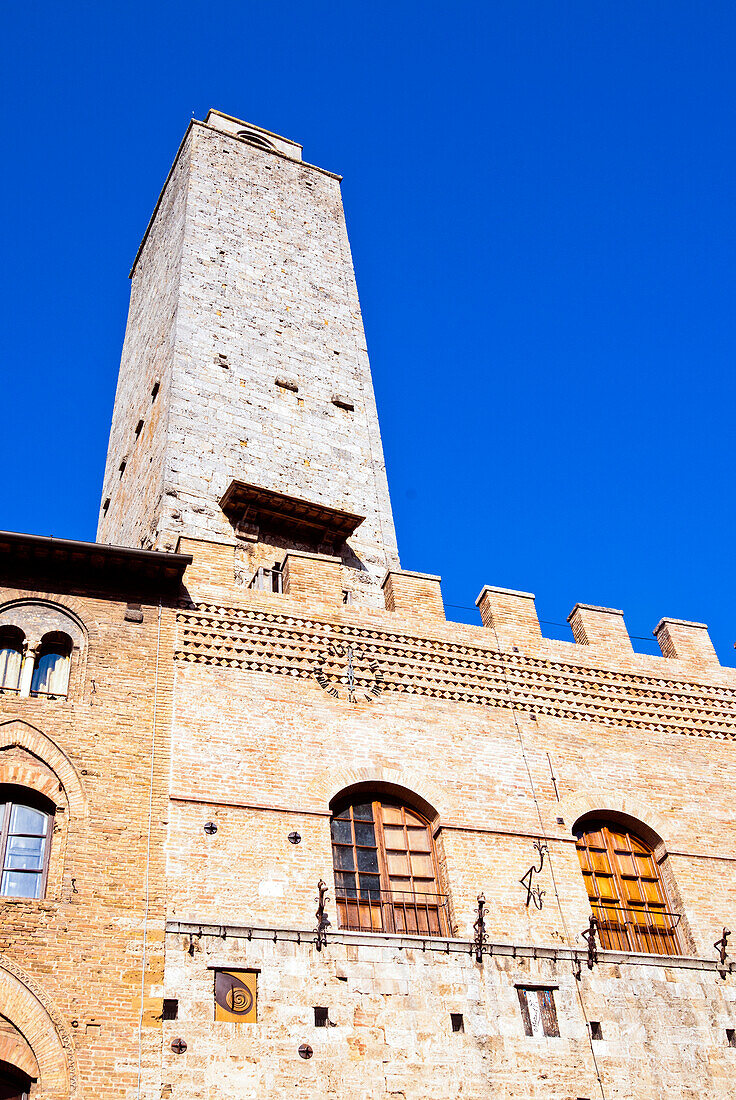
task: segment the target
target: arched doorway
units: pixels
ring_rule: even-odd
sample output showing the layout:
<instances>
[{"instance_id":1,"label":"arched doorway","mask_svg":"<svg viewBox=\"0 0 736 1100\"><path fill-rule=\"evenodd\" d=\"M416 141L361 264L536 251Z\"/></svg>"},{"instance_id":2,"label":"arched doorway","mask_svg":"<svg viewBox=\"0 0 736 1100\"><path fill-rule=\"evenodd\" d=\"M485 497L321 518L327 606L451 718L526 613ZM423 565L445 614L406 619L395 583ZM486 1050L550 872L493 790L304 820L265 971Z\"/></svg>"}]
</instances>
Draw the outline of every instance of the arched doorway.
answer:
<instances>
[{"instance_id":1,"label":"arched doorway","mask_svg":"<svg viewBox=\"0 0 736 1100\"><path fill-rule=\"evenodd\" d=\"M30 1100L30 1092L33 1081L27 1074L6 1062L0 1061L0 1100Z\"/></svg>"}]
</instances>

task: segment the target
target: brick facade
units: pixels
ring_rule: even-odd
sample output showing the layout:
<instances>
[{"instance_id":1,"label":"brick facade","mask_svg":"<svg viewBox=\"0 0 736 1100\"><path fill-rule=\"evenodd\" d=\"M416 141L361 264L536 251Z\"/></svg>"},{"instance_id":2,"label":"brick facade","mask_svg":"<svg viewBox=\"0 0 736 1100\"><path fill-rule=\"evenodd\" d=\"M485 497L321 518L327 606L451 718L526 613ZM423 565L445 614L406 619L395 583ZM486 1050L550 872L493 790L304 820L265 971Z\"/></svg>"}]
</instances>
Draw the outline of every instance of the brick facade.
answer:
<instances>
[{"instance_id":1,"label":"brick facade","mask_svg":"<svg viewBox=\"0 0 736 1100\"><path fill-rule=\"evenodd\" d=\"M109 545L59 549L11 539L14 565L0 599L0 630L30 600L40 625L67 611L80 625L66 700L0 694L0 782L38 791L57 806L45 899L0 899L0 1059L35 1077L30 1100L93 1097L198 1100L273 1098L605 1100L730 1099L736 1075L736 975L714 948L730 918L736 880L733 802L736 672L720 666L704 625L664 618L655 629L662 657L634 653L621 611L578 604L569 615L575 642L544 639L531 594L486 586L478 598L482 627L446 621L439 577L400 570L336 177L303 163L299 147L215 113L188 131L136 263L99 531L101 544L154 543L160 551L129 558ZM345 795L397 798L429 821L437 858L437 890L448 924L441 935L342 928L330 836L333 809ZM584 937L592 913L574 839L581 823L598 818L633 832L652 850L677 936L678 954L602 949L590 959ZM215 1019L216 971L256 973L255 1023ZM527 1034L518 990L551 989L560 1035ZM219 505L232 481L277 495L233 520ZM341 511L364 519L341 545L327 529ZM121 478L118 467L156 383L159 390ZM316 931L319 880L326 884L328 926ZM252 587L258 568L277 564L268 588ZM485 896L485 938L477 943L478 899ZM362 393L352 412L331 400Z\"/></svg>"}]
</instances>

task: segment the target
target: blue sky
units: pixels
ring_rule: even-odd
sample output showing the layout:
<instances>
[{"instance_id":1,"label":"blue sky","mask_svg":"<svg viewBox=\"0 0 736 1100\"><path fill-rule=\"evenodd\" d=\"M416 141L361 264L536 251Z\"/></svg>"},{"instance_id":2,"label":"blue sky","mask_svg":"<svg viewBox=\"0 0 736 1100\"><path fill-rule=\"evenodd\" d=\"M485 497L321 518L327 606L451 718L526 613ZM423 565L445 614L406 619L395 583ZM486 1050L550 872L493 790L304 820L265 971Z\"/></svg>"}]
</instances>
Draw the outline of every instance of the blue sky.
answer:
<instances>
[{"instance_id":1,"label":"blue sky","mask_svg":"<svg viewBox=\"0 0 736 1100\"><path fill-rule=\"evenodd\" d=\"M42 2L5 7L0 86L5 107L0 181L4 227L0 334L4 361L2 456L6 477L0 508L0 528L93 540L110 416L128 301L128 268L187 122L212 106L303 142L306 159L344 175L343 191L375 382L403 566L442 575L449 617L475 622L474 599L484 583L535 591L541 619L562 625L576 600L624 609L630 633L646 639L662 615L708 622L722 662L733 665L736 622L732 581L736 237L734 149L736 6L720 2L401 3L150 3L54 5ZM569 637L568 628L548 625L549 636ZM656 653L652 640L634 646Z\"/></svg>"}]
</instances>

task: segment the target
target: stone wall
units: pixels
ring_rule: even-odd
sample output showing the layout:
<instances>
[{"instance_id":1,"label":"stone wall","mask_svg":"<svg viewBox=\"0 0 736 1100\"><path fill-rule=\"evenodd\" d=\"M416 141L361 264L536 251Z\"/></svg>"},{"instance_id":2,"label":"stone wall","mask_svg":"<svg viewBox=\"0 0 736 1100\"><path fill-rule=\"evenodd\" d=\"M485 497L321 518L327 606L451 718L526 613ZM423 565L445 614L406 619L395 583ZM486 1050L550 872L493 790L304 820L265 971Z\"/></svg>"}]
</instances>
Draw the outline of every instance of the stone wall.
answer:
<instances>
[{"instance_id":1,"label":"stone wall","mask_svg":"<svg viewBox=\"0 0 736 1100\"><path fill-rule=\"evenodd\" d=\"M736 989L711 967L656 959L610 959L589 971L583 961L580 972L567 951L535 956L531 949L501 950L479 965L463 944L451 943L448 950L429 950L426 943L387 944L338 934L318 953L307 930L300 939L278 931L258 939L236 929L199 931L195 926L192 936L171 930L167 937L167 994L178 999L178 1019L164 1024L163 1095L247 1100L252 1097L349 1097L359 1100L447 1100L453 1098L514 1100L631 1100L696 1100L732 1097L736 1050L729 1048L726 1029L734 1024ZM258 1021L250 1024L214 1021L212 968L258 971ZM560 1037L525 1036L517 987L552 988L559 1025ZM328 1027L315 1027L314 1007L328 1008ZM600 1023L602 1039L591 1041L590 1022ZM463 1031L453 1031L451 1014L461 1015ZM170 1046L184 1038L187 1050L177 1055ZM303 1044L313 1048L310 1059L299 1056Z\"/></svg>"},{"instance_id":2,"label":"stone wall","mask_svg":"<svg viewBox=\"0 0 736 1100\"><path fill-rule=\"evenodd\" d=\"M26 587L0 588L0 608L15 600L38 600L40 611L61 607L81 624L84 641L74 652L69 698L19 697L0 692L0 781L41 792L56 805L48 886L43 900L0 898L0 1013L30 1046L38 1064L32 1100L66 1100L70 1097L118 1098L135 1095L140 1071L144 1082L159 1060L164 904L162 849L169 753L174 615L164 607L159 630L157 605L143 601L141 623L126 620L127 599L121 593L112 598L35 586L30 575ZM159 1095L157 1074L153 1094ZM2 617L13 619L12 608Z\"/></svg>"},{"instance_id":3,"label":"stone wall","mask_svg":"<svg viewBox=\"0 0 736 1100\"><path fill-rule=\"evenodd\" d=\"M366 517L342 553L352 566L358 597L381 603L379 583L386 569L399 563L365 340L337 176L289 157L262 150L236 137L212 115L213 125L193 123L165 188L133 273L133 290L103 497L111 501L97 534L102 540L134 545L150 534L159 548L173 549L180 535L236 544L233 528L217 503L234 478ZM154 374L166 379L166 416L133 446L133 436ZM121 480L118 468L126 455L128 463Z\"/></svg>"},{"instance_id":4,"label":"stone wall","mask_svg":"<svg viewBox=\"0 0 736 1100\"><path fill-rule=\"evenodd\" d=\"M731 787L735 779L736 673L717 664L703 624L678 624L699 644L662 640L662 658L634 653L619 612L578 606L580 642L543 639L530 594L487 588L481 595L484 628L451 623L443 619L438 577L396 573L384 587L387 610L340 606L327 559L311 559L303 590L281 595L244 591L197 566L199 544L189 542L196 559L185 579L190 603L178 616L167 870L168 892L166 995L179 1000L179 1019L166 1025L164 1081L173 1096L328 1095L419 1097L676 1098L729 1095L736 1054L728 1044L727 1028L736 1028L733 976L720 977L713 944L728 923L736 878ZM335 905L329 825L331 801L357 786L402 794L430 814L454 939L442 943L340 931ZM601 952L601 963L588 972L584 948L590 910L572 834L578 818L593 811L610 814L652 838L685 960ZM213 1020L212 970L206 967L259 969L259 1023L251 1026ZM525 1036L515 986L525 982L554 988L562 1037L538 1039ZM318 879L328 882L329 941L321 953L313 947ZM479 967L472 950L478 895L484 893L490 954ZM543 890L541 910L527 900L521 877L538 859L535 840L549 846L545 864L533 882ZM313 1007L329 1007L334 1028L314 1029ZM346 649L352 647L354 694L347 692ZM465 1034L451 1032L451 1012L464 1014ZM603 1040L590 1039L589 1021L601 1022ZM189 1044L183 1055L169 1051L177 1035ZM304 1041L315 1049L307 1063L297 1053Z\"/></svg>"}]
</instances>

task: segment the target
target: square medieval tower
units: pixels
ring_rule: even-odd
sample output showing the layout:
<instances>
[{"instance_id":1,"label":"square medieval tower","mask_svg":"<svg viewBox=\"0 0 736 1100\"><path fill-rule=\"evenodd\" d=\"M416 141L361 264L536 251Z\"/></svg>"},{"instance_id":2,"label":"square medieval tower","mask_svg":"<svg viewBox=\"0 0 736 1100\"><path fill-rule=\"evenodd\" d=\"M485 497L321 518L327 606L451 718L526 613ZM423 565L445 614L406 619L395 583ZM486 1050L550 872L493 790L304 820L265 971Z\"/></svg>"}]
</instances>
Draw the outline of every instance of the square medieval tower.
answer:
<instances>
[{"instance_id":1,"label":"square medieval tower","mask_svg":"<svg viewBox=\"0 0 736 1100\"><path fill-rule=\"evenodd\" d=\"M131 301L113 417L98 531L99 541L171 551L182 537L235 547L235 568L245 579L255 567L272 565L280 547L338 554L351 570L350 597L373 599L386 569L398 565L395 534L365 339L340 194L340 177L304 162L300 145L212 110L204 123L190 124L133 264Z\"/></svg>"}]
</instances>

